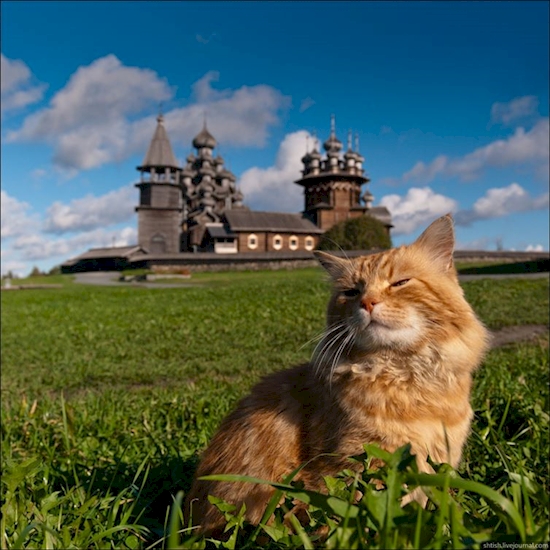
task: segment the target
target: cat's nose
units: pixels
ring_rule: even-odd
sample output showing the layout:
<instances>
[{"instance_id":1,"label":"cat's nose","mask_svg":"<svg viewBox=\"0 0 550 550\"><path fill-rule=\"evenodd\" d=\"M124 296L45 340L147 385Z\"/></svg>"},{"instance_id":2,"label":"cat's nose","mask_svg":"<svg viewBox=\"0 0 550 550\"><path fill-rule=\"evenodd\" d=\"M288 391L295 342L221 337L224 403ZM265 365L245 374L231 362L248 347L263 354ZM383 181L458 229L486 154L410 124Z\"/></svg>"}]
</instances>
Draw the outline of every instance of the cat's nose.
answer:
<instances>
[{"instance_id":1,"label":"cat's nose","mask_svg":"<svg viewBox=\"0 0 550 550\"><path fill-rule=\"evenodd\" d=\"M361 307L366 310L367 310L369 314L371 314L374 308L374 306L379 302L372 297L367 296L361 300Z\"/></svg>"}]
</instances>

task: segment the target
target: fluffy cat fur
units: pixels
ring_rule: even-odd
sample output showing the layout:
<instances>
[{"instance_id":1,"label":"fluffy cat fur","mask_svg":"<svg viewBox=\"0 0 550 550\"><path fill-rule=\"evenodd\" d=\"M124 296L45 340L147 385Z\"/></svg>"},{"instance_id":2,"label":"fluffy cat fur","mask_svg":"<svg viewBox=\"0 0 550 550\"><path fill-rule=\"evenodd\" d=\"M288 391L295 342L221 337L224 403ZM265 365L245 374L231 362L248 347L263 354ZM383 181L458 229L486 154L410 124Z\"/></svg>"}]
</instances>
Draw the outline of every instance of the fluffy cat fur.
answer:
<instances>
[{"instance_id":1,"label":"fluffy cat fur","mask_svg":"<svg viewBox=\"0 0 550 550\"><path fill-rule=\"evenodd\" d=\"M187 509L200 532L211 533L223 526L223 517L209 502L207 496L211 494L237 505L246 504L246 519L253 523L259 522L273 490L265 485L208 481L200 481L198 477L214 474L237 474L278 481L301 464L310 461L297 477L310 489L323 490L322 475L334 475L351 464L345 457L362 453L363 443L376 443L390 452L409 442L421 471L431 471L426 458L458 466L473 414L469 401L472 373L479 365L488 346L488 333L464 298L453 263L454 232L452 218L449 214L433 222L413 244L354 259L343 259L317 251L317 257L332 279L333 292L328 305L326 331L310 362L265 377L222 423L203 456L187 499ZM318 456L332 452L339 456ZM413 496L422 501L421 492Z\"/></svg>"}]
</instances>

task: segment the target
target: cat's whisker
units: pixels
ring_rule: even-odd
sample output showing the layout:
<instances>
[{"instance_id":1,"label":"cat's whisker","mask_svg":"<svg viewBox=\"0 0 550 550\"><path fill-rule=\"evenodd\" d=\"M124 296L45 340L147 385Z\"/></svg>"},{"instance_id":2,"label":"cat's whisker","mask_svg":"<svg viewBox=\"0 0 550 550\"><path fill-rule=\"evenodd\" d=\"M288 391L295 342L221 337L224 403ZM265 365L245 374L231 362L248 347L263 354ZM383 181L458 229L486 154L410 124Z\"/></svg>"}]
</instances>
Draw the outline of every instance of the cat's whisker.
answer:
<instances>
[{"instance_id":1,"label":"cat's whisker","mask_svg":"<svg viewBox=\"0 0 550 550\"><path fill-rule=\"evenodd\" d=\"M330 326L322 332L320 336L321 340L316 346L312 355L314 363L315 362L315 358L320 352L323 348L325 342L329 337L331 335L344 329L346 325L344 322L341 322Z\"/></svg>"},{"instance_id":2,"label":"cat's whisker","mask_svg":"<svg viewBox=\"0 0 550 550\"><path fill-rule=\"evenodd\" d=\"M326 329L324 329L320 331L310 339L301 346L300 346L299 350L301 350L305 348L309 345L313 343L322 339L326 334Z\"/></svg>"},{"instance_id":3,"label":"cat's whisker","mask_svg":"<svg viewBox=\"0 0 550 550\"><path fill-rule=\"evenodd\" d=\"M313 356L313 365L316 376L319 376L322 367L329 365L328 372L329 381L331 380L333 372L337 365L343 353L350 343L354 342L357 332L357 328L349 325L348 323L340 323L332 327L327 332L327 338L318 344L319 351ZM328 340L329 334L337 332L336 336Z\"/></svg>"},{"instance_id":4,"label":"cat's whisker","mask_svg":"<svg viewBox=\"0 0 550 550\"><path fill-rule=\"evenodd\" d=\"M320 342L319 346L319 350L313 360L313 363L316 376L318 376L320 372L323 365L327 363L332 354L332 348L336 346L345 333L345 326L340 326L342 327L337 327L341 330L334 338L328 339L328 336Z\"/></svg>"},{"instance_id":5,"label":"cat's whisker","mask_svg":"<svg viewBox=\"0 0 550 550\"><path fill-rule=\"evenodd\" d=\"M357 331L354 327L350 327L349 333L344 340L340 345L336 353L333 358L332 364L329 373L329 388L332 384L332 379L335 372L339 364L344 351L351 349L350 344L354 343Z\"/></svg>"}]
</instances>

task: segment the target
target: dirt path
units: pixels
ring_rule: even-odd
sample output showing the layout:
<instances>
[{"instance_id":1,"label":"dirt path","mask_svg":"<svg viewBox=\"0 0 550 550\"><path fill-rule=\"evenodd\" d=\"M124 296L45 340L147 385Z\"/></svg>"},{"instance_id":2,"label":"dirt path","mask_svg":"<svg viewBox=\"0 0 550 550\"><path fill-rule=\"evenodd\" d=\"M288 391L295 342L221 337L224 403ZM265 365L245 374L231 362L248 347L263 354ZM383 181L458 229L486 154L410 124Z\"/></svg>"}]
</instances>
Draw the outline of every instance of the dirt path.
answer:
<instances>
[{"instance_id":1,"label":"dirt path","mask_svg":"<svg viewBox=\"0 0 550 550\"><path fill-rule=\"evenodd\" d=\"M511 343L528 341L536 339L538 337L549 333L549 327L546 325L519 325L515 326L503 327L501 330L491 331L492 338L491 347L496 348Z\"/></svg>"}]
</instances>

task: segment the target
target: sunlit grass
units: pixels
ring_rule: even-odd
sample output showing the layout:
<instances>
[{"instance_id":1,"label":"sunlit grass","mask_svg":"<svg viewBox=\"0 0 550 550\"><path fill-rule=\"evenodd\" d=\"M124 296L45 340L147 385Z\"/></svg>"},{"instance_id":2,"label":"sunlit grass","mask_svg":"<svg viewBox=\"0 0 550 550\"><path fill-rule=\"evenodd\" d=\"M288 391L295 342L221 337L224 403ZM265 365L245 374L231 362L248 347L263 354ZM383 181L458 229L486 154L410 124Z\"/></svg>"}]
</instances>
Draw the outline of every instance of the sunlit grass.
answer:
<instances>
[{"instance_id":1,"label":"sunlit grass","mask_svg":"<svg viewBox=\"0 0 550 550\"><path fill-rule=\"evenodd\" d=\"M323 327L328 287L320 270L196 275L205 285L194 288L161 289L109 288L72 285L53 291L2 292L2 548L130 548L197 543L187 531L178 534L179 508L174 503L180 490L187 491L198 457L222 418L261 375L308 359L312 348L303 345ZM344 519L337 510L320 507L311 510L312 523L292 534L280 522L257 530L238 529L232 540L236 548L256 545L261 534L275 548L315 545L316 528L328 525L328 547L396 547L477 546L486 540L541 541L548 540L548 467L548 339L535 343L515 345L492 351L476 376L472 399L476 417L459 474L465 482L480 483L510 502L520 520L471 484L448 492L435 487L432 505L424 512L412 506L400 511L398 491L393 495L368 488L364 502L351 503L349 489L340 481L328 482L333 493L353 507L356 518ZM467 297L490 328L523 323L548 324L548 281L473 281L463 284ZM415 474L404 450L383 473L368 472L355 482L364 488L369 475L379 475L400 487L403 479L414 485ZM455 477L444 469L433 482L453 487Z\"/></svg>"}]
</instances>

